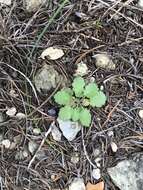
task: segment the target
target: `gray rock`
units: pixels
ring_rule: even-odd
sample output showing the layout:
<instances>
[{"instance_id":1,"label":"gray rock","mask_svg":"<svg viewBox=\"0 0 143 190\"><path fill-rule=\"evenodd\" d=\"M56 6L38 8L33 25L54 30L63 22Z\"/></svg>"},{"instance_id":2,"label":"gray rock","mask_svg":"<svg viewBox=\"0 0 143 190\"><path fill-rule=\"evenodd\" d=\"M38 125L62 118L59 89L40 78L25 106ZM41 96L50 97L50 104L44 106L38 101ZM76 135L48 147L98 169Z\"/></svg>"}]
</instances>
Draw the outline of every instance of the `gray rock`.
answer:
<instances>
[{"instance_id":1,"label":"gray rock","mask_svg":"<svg viewBox=\"0 0 143 190\"><path fill-rule=\"evenodd\" d=\"M57 87L57 86L62 79L63 77L59 74L58 73L53 67L53 66L45 64L36 74L34 80L35 85L37 90L40 92L44 92L46 93L50 90Z\"/></svg>"},{"instance_id":2,"label":"gray rock","mask_svg":"<svg viewBox=\"0 0 143 190\"><path fill-rule=\"evenodd\" d=\"M29 141L28 145L28 149L31 154L33 155L37 148L38 148L38 144L37 143L33 141Z\"/></svg>"},{"instance_id":3,"label":"gray rock","mask_svg":"<svg viewBox=\"0 0 143 190\"><path fill-rule=\"evenodd\" d=\"M69 190L86 190L85 183L84 185L84 180L81 178L74 178L74 179L70 185L69 188Z\"/></svg>"},{"instance_id":4,"label":"gray rock","mask_svg":"<svg viewBox=\"0 0 143 190\"><path fill-rule=\"evenodd\" d=\"M9 6L11 5L11 0L0 0L0 4L3 4Z\"/></svg>"},{"instance_id":5,"label":"gray rock","mask_svg":"<svg viewBox=\"0 0 143 190\"><path fill-rule=\"evenodd\" d=\"M131 159L122 161L115 166L116 167L108 168L108 170L107 170L111 178L117 187L118 187L122 190L139 190L143 189L143 154L137 154Z\"/></svg>"},{"instance_id":6,"label":"gray rock","mask_svg":"<svg viewBox=\"0 0 143 190\"><path fill-rule=\"evenodd\" d=\"M52 128L51 133L54 140L57 141L61 141L62 135L60 131L54 123L52 126Z\"/></svg>"},{"instance_id":7,"label":"gray rock","mask_svg":"<svg viewBox=\"0 0 143 190\"><path fill-rule=\"evenodd\" d=\"M62 132L64 137L69 141L70 141L74 140L76 136L81 129L81 124L80 126L78 122L67 121L63 121L59 119L58 120L59 126Z\"/></svg>"},{"instance_id":8,"label":"gray rock","mask_svg":"<svg viewBox=\"0 0 143 190\"><path fill-rule=\"evenodd\" d=\"M46 4L46 2L49 2L46 0L25 0L23 1L24 5L24 6L28 12L33 12L39 9L40 6Z\"/></svg>"}]
</instances>

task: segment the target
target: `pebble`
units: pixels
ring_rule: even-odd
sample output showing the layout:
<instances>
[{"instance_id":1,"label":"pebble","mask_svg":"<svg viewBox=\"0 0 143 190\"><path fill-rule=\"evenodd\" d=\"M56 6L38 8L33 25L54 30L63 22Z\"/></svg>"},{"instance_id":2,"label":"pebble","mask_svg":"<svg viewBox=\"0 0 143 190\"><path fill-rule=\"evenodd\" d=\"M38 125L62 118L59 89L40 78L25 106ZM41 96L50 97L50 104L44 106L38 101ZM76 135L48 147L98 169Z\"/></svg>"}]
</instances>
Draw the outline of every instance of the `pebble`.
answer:
<instances>
[{"instance_id":1,"label":"pebble","mask_svg":"<svg viewBox=\"0 0 143 190\"><path fill-rule=\"evenodd\" d=\"M112 150L115 154L117 152L118 148L117 144L115 142L111 142L111 143L110 145Z\"/></svg>"},{"instance_id":2,"label":"pebble","mask_svg":"<svg viewBox=\"0 0 143 190\"><path fill-rule=\"evenodd\" d=\"M28 145L28 149L31 154L35 154L34 153L38 147L38 144L37 143L33 141L29 141Z\"/></svg>"},{"instance_id":3,"label":"pebble","mask_svg":"<svg viewBox=\"0 0 143 190\"><path fill-rule=\"evenodd\" d=\"M52 128L51 133L54 140L59 142L60 140L61 142L62 135L60 131L56 125L54 124L52 124Z\"/></svg>"},{"instance_id":4,"label":"pebble","mask_svg":"<svg viewBox=\"0 0 143 190\"><path fill-rule=\"evenodd\" d=\"M10 117L14 117L17 111L15 107L10 107L12 108L7 108L6 114Z\"/></svg>"},{"instance_id":5,"label":"pebble","mask_svg":"<svg viewBox=\"0 0 143 190\"><path fill-rule=\"evenodd\" d=\"M99 180L101 177L101 172L99 168L94 168L92 171L92 177L97 180Z\"/></svg>"},{"instance_id":6,"label":"pebble","mask_svg":"<svg viewBox=\"0 0 143 190\"><path fill-rule=\"evenodd\" d=\"M50 59L51 60L56 60L60 58L64 55L64 51L62 49L51 47L49 47L43 51L40 57L43 59L47 58L46 57Z\"/></svg>"},{"instance_id":7,"label":"pebble","mask_svg":"<svg viewBox=\"0 0 143 190\"><path fill-rule=\"evenodd\" d=\"M88 68L86 64L82 62L81 62L77 65L77 69L75 73L75 76L83 76L88 74Z\"/></svg>"},{"instance_id":8,"label":"pebble","mask_svg":"<svg viewBox=\"0 0 143 190\"><path fill-rule=\"evenodd\" d=\"M23 113L20 112L16 114L16 118L19 119L19 120L27 118L25 117L27 116Z\"/></svg>"},{"instance_id":9,"label":"pebble","mask_svg":"<svg viewBox=\"0 0 143 190\"><path fill-rule=\"evenodd\" d=\"M69 190L86 190L85 183L84 185L84 180L81 178L74 178L74 179L70 185L69 188Z\"/></svg>"},{"instance_id":10,"label":"pebble","mask_svg":"<svg viewBox=\"0 0 143 190\"><path fill-rule=\"evenodd\" d=\"M40 135L41 133L41 132L40 128L33 128L33 131L34 135Z\"/></svg>"},{"instance_id":11,"label":"pebble","mask_svg":"<svg viewBox=\"0 0 143 190\"><path fill-rule=\"evenodd\" d=\"M6 139L2 140L1 144L7 149L9 149L11 144L10 140L9 139Z\"/></svg>"},{"instance_id":12,"label":"pebble","mask_svg":"<svg viewBox=\"0 0 143 190\"><path fill-rule=\"evenodd\" d=\"M111 59L107 54L97 54L92 57L96 59L96 60L95 64L97 68L109 69L110 70L115 70L116 66Z\"/></svg>"},{"instance_id":13,"label":"pebble","mask_svg":"<svg viewBox=\"0 0 143 190\"><path fill-rule=\"evenodd\" d=\"M58 118L57 120L59 124L59 126L61 130L64 137L69 141L73 141L76 137L78 133L81 129L81 125L77 122L67 121L63 121Z\"/></svg>"},{"instance_id":14,"label":"pebble","mask_svg":"<svg viewBox=\"0 0 143 190\"><path fill-rule=\"evenodd\" d=\"M46 158L46 154L44 150L41 149L41 150L36 153L36 158L39 160L44 160L42 159Z\"/></svg>"},{"instance_id":15,"label":"pebble","mask_svg":"<svg viewBox=\"0 0 143 190\"><path fill-rule=\"evenodd\" d=\"M140 110L139 113L138 113L140 118L143 119L143 110Z\"/></svg>"},{"instance_id":16,"label":"pebble","mask_svg":"<svg viewBox=\"0 0 143 190\"><path fill-rule=\"evenodd\" d=\"M138 6L142 8L143 8L143 0L138 0Z\"/></svg>"},{"instance_id":17,"label":"pebble","mask_svg":"<svg viewBox=\"0 0 143 190\"><path fill-rule=\"evenodd\" d=\"M49 109L48 111L48 115L54 117L58 114L57 113L56 110L52 108L53 109Z\"/></svg>"},{"instance_id":18,"label":"pebble","mask_svg":"<svg viewBox=\"0 0 143 190\"><path fill-rule=\"evenodd\" d=\"M73 155L71 157L71 161L73 164L77 164L79 161L80 160L79 155L76 151L74 154L73 152Z\"/></svg>"},{"instance_id":19,"label":"pebble","mask_svg":"<svg viewBox=\"0 0 143 190\"><path fill-rule=\"evenodd\" d=\"M114 136L114 132L112 131L108 131L107 133L108 137L113 137Z\"/></svg>"},{"instance_id":20,"label":"pebble","mask_svg":"<svg viewBox=\"0 0 143 190\"><path fill-rule=\"evenodd\" d=\"M11 4L11 0L0 0L0 3L5 5L10 6Z\"/></svg>"},{"instance_id":21,"label":"pebble","mask_svg":"<svg viewBox=\"0 0 143 190\"><path fill-rule=\"evenodd\" d=\"M33 12L37 10L38 10L41 5L46 3L48 1L46 0L23 0L24 6L25 6L27 11L29 12Z\"/></svg>"}]
</instances>

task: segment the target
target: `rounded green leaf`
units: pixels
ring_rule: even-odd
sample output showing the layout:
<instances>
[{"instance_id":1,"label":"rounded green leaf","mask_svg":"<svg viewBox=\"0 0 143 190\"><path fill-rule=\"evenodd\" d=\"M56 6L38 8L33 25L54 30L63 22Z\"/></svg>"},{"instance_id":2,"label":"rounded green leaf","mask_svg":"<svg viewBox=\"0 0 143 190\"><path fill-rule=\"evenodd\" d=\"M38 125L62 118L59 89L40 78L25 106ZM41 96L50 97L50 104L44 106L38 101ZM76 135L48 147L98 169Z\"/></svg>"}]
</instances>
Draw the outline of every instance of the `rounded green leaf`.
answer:
<instances>
[{"instance_id":1,"label":"rounded green leaf","mask_svg":"<svg viewBox=\"0 0 143 190\"><path fill-rule=\"evenodd\" d=\"M75 94L77 97L81 97L84 90L85 82L83 78L81 77L76 77L73 82L72 84L73 90Z\"/></svg>"},{"instance_id":2,"label":"rounded green leaf","mask_svg":"<svg viewBox=\"0 0 143 190\"><path fill-rule=\"evenodd\" d=\"M71 119L72 115L72 111L73 111L72 107L68 106L64 106L66 107L62 107L59 112L59 118L64 121L69 120Z\"/></svg>"},{"instance_id":3,"label":"rounded green leaf","mask_svg":"<svg viewBox=\"0 0 143 190\"><path fill-rule=\"evenodd\" d=\"M97 84L93 83L89 83L85 88L84 92L84 96L88 98L90 98L96 95L99 89L98 88Z\"/></svg>"},{"instance_id":4,"label":"rounded green leaf","mask_svg":"<svg viewBox=\"0 0 143 190\"><path fill-rule=\"evenodd\" d=\"M66 91L66 88L65 90L61 90L57 92L54 96L54 98L55 102L59 104L60 105L68 105L70 102L72 98L70 94Z\"/></svg>"},{"instance_id":5,"label":"rounded green leaf","mask_svg":"<svg viewBox=\"0 0 143 190\"><path fill-rule=\"evenodd\" d=\"M72 112L72 119L74 122L79 120L80 116L80 113L81 109L79 108L74 108Z\"/></svg>"},{"instance_id":6,"label":"rounded green leaf","mask_svg":"<svg viewBox=\"0 0 143 190\"><path fill-rule=\"evenodd\" d=\"M79 118L82 125L86 127L89 127L91 123L91 115L89 110L85 108L84 107L80 113L80 118Z\"/></svg>"},{"instance_id":7,"label":"rounded green leaf","mask_svg":"<svg viewBox=\"0 0 143 190\"><path fill-rule=\"evenodd\" d=\"M103 107L101 106L105 105L107 98L103 92L101 91L99 91L94 97L90 98L90 105L93 107Z\"/></svg>"}]
</instances>

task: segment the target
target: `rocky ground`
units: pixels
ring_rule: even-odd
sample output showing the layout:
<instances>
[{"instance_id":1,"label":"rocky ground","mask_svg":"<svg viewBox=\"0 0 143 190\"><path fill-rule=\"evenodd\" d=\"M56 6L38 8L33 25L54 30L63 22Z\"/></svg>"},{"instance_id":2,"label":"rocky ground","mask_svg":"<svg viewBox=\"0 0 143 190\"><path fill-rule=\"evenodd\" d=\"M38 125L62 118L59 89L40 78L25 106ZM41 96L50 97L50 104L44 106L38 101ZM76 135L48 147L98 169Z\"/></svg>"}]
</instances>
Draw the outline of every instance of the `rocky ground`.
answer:
<instances>
[{"instance_id":1,"label":"rocky ground","mask_svg":"<svg viewBox=\"0 0 143 190\"><path fill-rule=\"evenodd\" d=\"M143 185L143 156L142 152L143 144L143 24L143 0L75 0L64 0L60 1L56 0L0 0L0 190L29 190L33 189L40 190L67 190L141 190ZM80 75L87 81L96 81L101 90L106 94L107 100L105 105L101 108L91 108L92 120L91 124L89 128L81 126L78 122L64 121L58 118L58 114L60 106L54 101L54 95L57 91L66 86L69 87L75 76Z\"/></svg>"}]
</instances>

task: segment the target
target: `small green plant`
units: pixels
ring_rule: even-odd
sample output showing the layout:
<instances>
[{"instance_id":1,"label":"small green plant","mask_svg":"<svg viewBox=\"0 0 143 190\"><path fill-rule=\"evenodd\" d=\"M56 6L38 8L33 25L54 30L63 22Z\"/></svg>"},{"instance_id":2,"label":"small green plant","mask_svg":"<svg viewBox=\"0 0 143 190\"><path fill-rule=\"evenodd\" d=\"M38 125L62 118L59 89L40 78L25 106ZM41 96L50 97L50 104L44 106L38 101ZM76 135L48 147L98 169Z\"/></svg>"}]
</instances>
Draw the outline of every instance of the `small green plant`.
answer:
<instances>
[{"instance_id":1,"label":"small green plant","mask_svg":"<svg viewBox=\"0 0 143 190\"><path fill-rule=\"evenodd\" d=\"M65 120L79 121L83 126L88 127L90 126L91 122L91 114L89 108L91 107L95 107L99 108L103 106L106 102L106 98L107 99L104 93L98 88L97 84L93 82L86 84L85 80L81 77L77 77L73 80L72 87L70 88L66 88L59 91L54 95L54 98L55 102L62 106L60 109L59 114L59 118L62 120L67 121Z\"/></svg>"}]
</instances>

